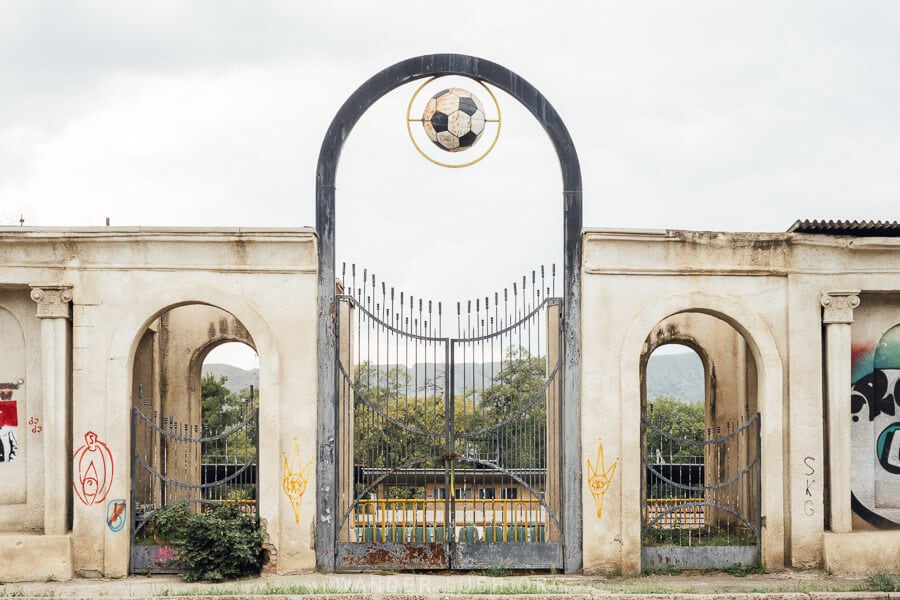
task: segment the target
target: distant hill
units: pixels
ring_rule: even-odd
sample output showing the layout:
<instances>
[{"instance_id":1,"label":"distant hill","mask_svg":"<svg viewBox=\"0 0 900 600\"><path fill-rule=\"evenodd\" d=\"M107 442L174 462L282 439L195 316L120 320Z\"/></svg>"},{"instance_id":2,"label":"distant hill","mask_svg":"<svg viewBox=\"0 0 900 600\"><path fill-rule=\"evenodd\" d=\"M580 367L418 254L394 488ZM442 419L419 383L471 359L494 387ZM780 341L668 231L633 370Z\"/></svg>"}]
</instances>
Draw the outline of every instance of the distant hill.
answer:
<instances>
[{"instance_id":1,"label":"distant hill","mask_svg":"<svg viewBox=\"0 0 900 600\"><path fill-rule=\"evenodd\" d=\"M662 395L673 396L684 402L704 401L705 396L703 370L701 361L697 355L689 352L680 354L652 355L648 365L647 392L650 400ZM227 377L226 387L235 393L252 385L259 389L259 369L245 370L232 365L212 363L203 365L202 374L209 372L217 376L223 375ZM457 394L464 393L464 387L471 387L474 381L480 388L483 380L485 387L491 387L492 373L496 376L500 369L499 363L459 365L455 368L454 376ZM421 362L408 369L410 379L407 393L413 395L417 386L421 395L428 386L426 380L433 385L436 378L439 387L443 387L443 365L438 365L440 371L435 378L433 365L428 365L426 378L426 366Z\"/></svg>"},{"instance_id":2,"label":"distant hill","mask_svg":"<svg viewBox=\"0 0 900 600\"><path fill-rule=\"evenodd\" d=\"M661 355L655 352L649 359L647 370L647 396L650 401L659 396L671 396L685 402L705 401L705 388L703 366L699 356L691 351L677 354L667 354Z\"/></svg>"},{"instance_id":3,"label":"distant hill","mask_svg":"<svg viewBox=\"0 0 900 600\"><path fill-rule=\"evenodd\" d=\"M253 384L257 390L259 387L259 369L245 370L232 365L212 363L203 365L202 370L203 375L210 373L217 377L224 375L227 379L225 386L231 391L237 393Z\"/></svg>"}]
</instances>

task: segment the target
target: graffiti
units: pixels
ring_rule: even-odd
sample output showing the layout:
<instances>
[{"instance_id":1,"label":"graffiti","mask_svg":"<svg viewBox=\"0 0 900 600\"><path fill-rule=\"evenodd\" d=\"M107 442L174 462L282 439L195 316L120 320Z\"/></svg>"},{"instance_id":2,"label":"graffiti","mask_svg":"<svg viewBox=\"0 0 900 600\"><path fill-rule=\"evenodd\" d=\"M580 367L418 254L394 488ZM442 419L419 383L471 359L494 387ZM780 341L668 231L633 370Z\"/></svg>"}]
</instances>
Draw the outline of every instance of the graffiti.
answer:
<instances>
[{"instance_id":1,"label":"graffiti","mask_svg":"<svg viewBox=\"0 0 900 600\"><path fill-rule=\"evenodd\" d=\"M290 460L285 454L284 462L283 488L291 503L295 518L295 522L299 524L300 520L300 507L302 502L302 498L306 491L309 477L309 472L312 462L311 460L301 467L300 447L296 437L294 441L293 451Z\"/></svg>"},{"instance_id":2,"label":"graffiti","mask_svg":"<svg viewBox=\"0 0 900 600\"><path fill-rule=\"evenodd\" d=\"M900 482L897 478L900 473L900 324L887 331L877 343L853 343L851 372L853 379L850 393L851 433L851 504L854 512L870 524L880 528L896 528L900 523Z\"/></svg>"},{"instance_id":3,"label":"graffiti","mask_svg":"<svg viewBox=\"0 0 900 600\"><path fill-rule=\"evenodd\" d=\"M813 495L812 488L816 485L816 480L812 478L816 471L814 466L815 458L811 456L806 456L803 461L807 469L805 473L806 478L805 489L804 514L807 516L811 516L815 515L815 504L812 499Z\"/></svg>"},{"instance_id":4,"label":"graffiti","mask_svg":"<svg viewBox=\"0 0 900 600\"><path fill-rule=\"evenodd\" d=\"M14 461L18 451L18 443L15 431L18 426L18 419L17 402L13 397L14 391L19 390L25 381L21 379L14 383L0 383L0 463Z\"/></svg>"},{"instance_id":5,"label":"graffiti","mask_svg":"<svg viewBox=\"0 0 900 600\"><path fill-rule=\"evenodd\" d=\"M112 532L117 532L123 530L126 520L126 503L125 499L116 499L110 501L107 505L107 510L106 519L107 525Z\"/></svg>"},{"instance_id":6,"label":"graffiti","mask_svg":"<svg viewBox=\"0 0 900 600\"><path fill-rule=\"evenodd\" d=\"M17 440L13 428L6 426L0 426L0 463L14 461L16 456L18 448Z\"/></svg>"},{"instance_id":7,"label":"graffiti","mask_svg":"<svg viewBox=\"0 0 900 600\"><path fill-rule=\"evenodd\" d=\"M851 412L853 422L859 422L862 410L867 407L866 416L868 421L874 421L878 416L885 415L894 416L900 403L900 368L892 369L877 369L858 380L851 388Z\"/></svg>"},{"instance_id":8,"label":"graffiti","mask_svg":"<svg viewBox=\"0 0 900 600\"><path fill-rule=\"evenodd\" d=\"M168 546L156 546L152 552L151 561L156 564L162 566L166 565L175 559L175 554Z\"/></svg>"},{"instance_id":9,"label":"graffiti","mask_svg":"<svg viewBox=\"0 0 900 600\"><path fill-rule=\"evenodd\" d=\"M31 416L28 421L28 425L31 426L31 432L37 434L42 433L44 425L40 424L40 419L37 417Z\"/></svg>"},{"instance_id":10,"label":"graffiti","mask_svg":"<svg viewBox=\"0 0 900 600\"><path fill-rule=\"evenodd\" d=\"M601 519L603 502L606 493L610 485L617 466L620 459L617 457L607 469L605 462L604 452L602 441L598 441L597 459L596 464L592 464L590 458L587 459L588 473L588 483L591 493L594 498L597 509L597 517Z\"/></svg>"},{"instance_id":11,"label":"graffiti","mask_svg":"<svg viewBox=\"0 0 900 600\"><path fill-rule=\"evenodd\" d=\"M892 423L879 434L876 443L876 455L883 469L888 472L894 474L900 474L900 435L894 435L900 428L900 423Z\"/></svg>"},{"instance_id":12,"label":"graffiti","mask_svg":"<svg viewBox=\"0 0 900 600\"><path fill-rule=\"evenodd\" d=\"M89 430L84 436L85 444L76 450L73 456L74 491L79 499L86 505L98 504L104 501L110 490L114 474L114 462L111 452L106 444L98 439L97 435Z\"/></svg>"}]
</instances>

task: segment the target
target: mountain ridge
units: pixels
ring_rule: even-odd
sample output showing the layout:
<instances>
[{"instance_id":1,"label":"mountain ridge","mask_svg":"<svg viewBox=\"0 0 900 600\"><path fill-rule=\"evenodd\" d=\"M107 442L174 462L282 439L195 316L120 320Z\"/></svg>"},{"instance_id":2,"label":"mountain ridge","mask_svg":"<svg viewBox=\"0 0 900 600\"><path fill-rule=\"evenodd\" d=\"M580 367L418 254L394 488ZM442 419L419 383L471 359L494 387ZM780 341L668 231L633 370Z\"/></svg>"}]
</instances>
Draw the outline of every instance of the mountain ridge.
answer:
<instances>
[{"instance_id":1,"label":"mountain ridge","mask_svg":"<svg viewBox=\"0 0 900 600\"><path fill-rule=\"evenodd\" d=\"M705 383L702 363L696 353L689 353L650 355L647 371L647 396L651 401L659 396L672 396L683 402L705 401ZM203 364L202 374L213 373L216 377L223 376L227 378L225 385L229 390L236 393L252 385L259 389L259 368L247 370L233 365L217 363ZM464 381L484 382L485 388L491 385L491 372L496 376L500 369L499 363L456 365L454 375L458 394L464 393L462 386ZM433 381L433 372L435 365L429 364L429 378L425 376L425 363L418 363L407 368L410 379L406 394L413 394L416 387L427 389L434 384L426 384L429 379ZM437 365L441 371L436 380L443 385L443 365ZM380 369L390 369L397 365L382 365Z\"/></svg>"}]
</instances>

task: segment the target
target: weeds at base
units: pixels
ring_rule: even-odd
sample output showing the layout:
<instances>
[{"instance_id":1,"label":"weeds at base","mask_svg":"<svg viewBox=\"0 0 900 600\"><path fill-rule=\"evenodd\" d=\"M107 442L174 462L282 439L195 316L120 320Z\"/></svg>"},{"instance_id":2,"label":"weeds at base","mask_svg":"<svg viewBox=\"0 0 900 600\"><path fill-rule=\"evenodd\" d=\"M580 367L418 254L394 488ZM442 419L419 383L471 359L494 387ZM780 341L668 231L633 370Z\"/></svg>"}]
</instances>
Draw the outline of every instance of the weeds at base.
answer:
<instances>
[{"instance_id":1,"label":"weeds at base","mask_svg":"<svg viewBox=\"0 0 900 600\"><path fill-rule=\"evenodd\" d=\"M481 585L477 584L468 587L445 589L440 591L441 594L466 595L545 595L549 594L562 595L590 593L587 589L581 588L565 587L557 585L547 585L529 581L496 585L492 584Z\"/></svg>"},{"instance_id":2,"label":"weeds at base","mask_svg":"<svg viewBox=\"0 0 900 600\"><path fill-rule=\"evenodd\" d=\"M878 571L866 575L862 585L854 587L852 591L881 592L893 592L900 591L900 584L894 576L884 571Z\"/></svg>"},{"instance_id":3,"label":"weeds at base","mask_svg":"<svg viewBox=\"0 0 900 600\"><path fill-rule=\"evenodd\" d=\"M268 584L258 588L245 588L229 586L220 586L181 588L171 590L167 588L155 591L152 596L157 597L194 596L236 596L259 595L267 596L278 595L340 595L361 593L353 586L339 586L323 583L309 586L300 584L282 585Z\"/></svg>"}]
</instances>

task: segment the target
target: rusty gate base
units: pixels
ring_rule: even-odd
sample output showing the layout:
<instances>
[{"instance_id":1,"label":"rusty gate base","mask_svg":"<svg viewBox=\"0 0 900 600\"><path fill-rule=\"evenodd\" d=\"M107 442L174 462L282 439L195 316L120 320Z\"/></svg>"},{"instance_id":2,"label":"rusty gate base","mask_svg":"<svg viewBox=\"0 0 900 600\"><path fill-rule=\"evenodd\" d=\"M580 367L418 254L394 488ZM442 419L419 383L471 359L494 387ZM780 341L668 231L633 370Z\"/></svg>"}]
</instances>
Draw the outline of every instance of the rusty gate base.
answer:
<instances>
[{"instance_id":1,"label":"rusty gate base","mask_svg":"<svg viewBox=\"0 0 900 600\"><path fill-rule=\"evenodd\" d=\"M557 569L562 562L562 545L558 542L533 542L525 544L495 543L342 543L338 542L336 549L336 564L339 569L350 570L360 570L373 568L407 570L479 569L496 568L531 569Z\"/></svg>"}]
</instances>

